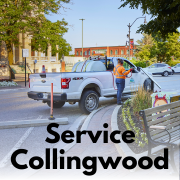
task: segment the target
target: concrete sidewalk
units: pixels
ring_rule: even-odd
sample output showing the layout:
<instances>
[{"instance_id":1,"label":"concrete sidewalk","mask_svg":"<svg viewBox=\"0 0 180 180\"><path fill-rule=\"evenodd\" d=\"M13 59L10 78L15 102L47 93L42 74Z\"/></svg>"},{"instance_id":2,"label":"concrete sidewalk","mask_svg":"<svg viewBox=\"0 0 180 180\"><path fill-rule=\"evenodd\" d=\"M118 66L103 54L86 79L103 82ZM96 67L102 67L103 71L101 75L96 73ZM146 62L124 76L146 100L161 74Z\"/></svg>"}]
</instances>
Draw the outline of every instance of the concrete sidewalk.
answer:
<instances>
[{"instance_id":1,"label":"concrete sidewalk","mask_svg":"<svg viewBox=\"0 0 180 180\"><path fill-rule=\"evenodd\" d=\"M72 178L75 179L84 178L82 179L89 177L85 175L84 176L83 171L91 171L91 169L88 170L83 168L82 164L80 169L76 169L76 163L73 162L72 169L67 169L66 164L67 166L67 157L75 156L79 157L83 161L84 157L91 156L97 157L102 156L106 162L107 157L112 157L114 161L118 156L122 156L117 152L115 145L109 139L109 143L103 143L103 136L101 135L97 143L92 143L88 135L84 135L80 144L76 144L74 147L64 154L65 162L65 169L61 169L53 170L54 169L47 170L43 169L39 171L30 178L36 179L44 177L48 178L52 178L59 179L60 177L64 177L68 179ZM94 179L99 179L103 178L104 179L108 178L119 179L144 179L144 177L152 179L153 177L158 178L162 178L162 175L168 178L175 179L170 174L170 170L158 170L154 168L147 170L139 170L135 172L132 172L124 168L121 163L118 165L117 169L113 169L109 166L108 169L104 169L100 163L97 159L97 171L94 176L89 176ZM87 130L91 130L94 134L99 130L108 130L110 135L111 129L110 125L111 117L112 113L116 105L112 105L107 107L106 107L96 113L92 118L87 129ZM109 127L104 129L103 125L104 123L108 123Z\"/></svg>"}]
</instances>

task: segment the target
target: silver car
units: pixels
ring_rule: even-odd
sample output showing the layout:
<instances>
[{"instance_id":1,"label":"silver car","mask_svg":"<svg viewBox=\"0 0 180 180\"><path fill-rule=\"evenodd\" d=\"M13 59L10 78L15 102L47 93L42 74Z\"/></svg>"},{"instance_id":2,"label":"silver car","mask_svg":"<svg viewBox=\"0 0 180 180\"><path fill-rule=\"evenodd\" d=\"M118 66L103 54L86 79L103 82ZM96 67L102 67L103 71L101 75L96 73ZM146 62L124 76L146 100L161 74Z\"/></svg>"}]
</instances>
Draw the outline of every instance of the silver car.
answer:
<instances>
[{"instance_id":1,"label":"silver car","mask_svg":"<svg viewBox=\"0 0 180 180\"><path fill-rule=\"evenodd\" d=\"M173 75L175 73L180 73L180 63L176 64L173 68L172 66Z\"/></svg>"},{"instance_id":2,"label":"silver car","mask_svg":"<svg viewBox=\"0 0 180 180\"><path fill-rule=\"evenodd\" d=\"M154 75L160 75L168 77L166 76L174 74L173 73L171 67L167 64L163 63L157 63L153 64L150 66L146 68L142 68L148 72L152 73Z\"/></svg>"}]
</instances>

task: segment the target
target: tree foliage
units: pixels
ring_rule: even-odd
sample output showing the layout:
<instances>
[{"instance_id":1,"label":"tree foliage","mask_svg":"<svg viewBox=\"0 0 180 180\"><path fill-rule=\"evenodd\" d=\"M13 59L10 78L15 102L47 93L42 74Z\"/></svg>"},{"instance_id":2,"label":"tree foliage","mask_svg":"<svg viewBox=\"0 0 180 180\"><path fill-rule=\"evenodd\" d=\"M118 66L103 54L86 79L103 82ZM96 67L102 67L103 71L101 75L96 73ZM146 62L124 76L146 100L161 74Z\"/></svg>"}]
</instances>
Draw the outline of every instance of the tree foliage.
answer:
<instances>
[{"instance_id":1,"label":"tree foliage","mask_svg":"<svg viewBox=\"0 0 180 180\"><path fill-rule=\"evenodd\" d=\"M147 14L151 15L151 19L147 24L141 25L138 31L139 32L143 32L149 34L155 34L159 32L160 32L161 37L166 38L169 32L170 33L177 32L177 28L180 27L180 4L179 0L131 0L122 0L120 1L124 3L118 8L120 8L127 6L128 4L131 9L136 9L141 8L143 14Z\"/></svg>"},{"instance_id":2,"label":"tree foliage","mask_svg":"<svg viewBox=\"0 0 180 180\"><path fill-rule=\"evenodd\" d=\"M69 3L71 0L1 0L0 3L0 43L5 42L9 53L12 52L12 43L16 46L20 45L18 35L20 33L26 33L32 37L31 43L33 50L42 51L46 51L48 44L60 44L60 40L62 46L69 46L63 38L63 34L67 32L67 22L63 19L54 23L46 19L45 14L51 14L55 13L55 14L59 13L59 9L62 8L64 3Z\"/></svg>"},{"instance_id":3,"label":"tree foliage","mask_svg":"<svg viewBox=\"0 0 180 180\"><path fill-rule=\"evenodd\" d=\"M179 33L168 34L166 40L162 39L160 34L158 33L153 37L150 35L143 34L143 38L142 39L137 41L138 44L140 45L137 52L136 53L136 57L138 57L142 60L152 60L152 61L156 60L162 62L167 62L171 60L173 58L171 57L178 58L180 57L180 50L179 52L180 46L180 38ZM148 36L149 38L149 42L151 42L149 45L146 40Z\"/></svg>"}]
</instances>

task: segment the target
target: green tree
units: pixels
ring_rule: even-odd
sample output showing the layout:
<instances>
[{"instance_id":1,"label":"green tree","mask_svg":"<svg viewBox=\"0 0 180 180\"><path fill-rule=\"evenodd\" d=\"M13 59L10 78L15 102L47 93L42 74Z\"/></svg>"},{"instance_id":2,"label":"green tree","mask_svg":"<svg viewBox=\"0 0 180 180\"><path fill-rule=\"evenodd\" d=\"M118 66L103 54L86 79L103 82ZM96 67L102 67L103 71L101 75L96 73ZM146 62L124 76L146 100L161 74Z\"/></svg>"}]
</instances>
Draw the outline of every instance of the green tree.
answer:
<instances>
[{"instance_id":1,"label":"green tree","mask_svg":"<svg viewBox=\"0 0 180 180\"><path fill-rule=\"evenodd\" d=\"M144 61L150 60L154 61L155 60L154 58L155 54L154 49L153 47L155 43L153 37L150 35L143 33L143 35L142 39L137 41L138 44L135 56L139 58Z\"/></svg>"},{"instance_id":2,"label":"green tree","mask_svg":"<svg viewBox=\"0 0 180 180\"><path fill-rule=\"evenodd\" d=\"M136 43L137 41L138 45L136 50L137 52L142 50L142 49L145 45L152 46L154 43L152 36L144 33L142 33L143 36L141 40L137 40Z\"/></svg>"},{"instance_id":3,"label":"green tree","mask_svg":"<svg viewBox=\"0 0 180 180\"><path fill-rule=\"evenodd\" d=\"M166 40L162 39L160 33L157 33L156 36L152 37L152 36L148 39L151 39L150 43L144 43L147 42L143 40L145 40L147 36L144 34L143 33L144 37L142 39L137 41L137 42L140 46L140 47L135 55L141 59L139 60L143 60L145 61L147 60L154 61L156 60L162 62L167 62L171 60L173 58L171 57L178 58L180 57L180 51L179 53L180 45L180 40L179 33L168 34Z\"/></svg>"},{"instance_id":4,"label":"green tree","mask_svg":"<svg viewBox=\"0 0 180 180\"><path fill-rule=\"evenodd\" d=\"M120 1L124 3L118 8L120 8L127 6L128 4L131 9L135 9L141 8L143 14L147 14L151 15L151 19L147 24L141 25L138 31L139 32L143 32L149 34L154 34L160 32L160 33L163 38L167 37L168 33L170 33L177 32L177 28L180 27L180 4L179 0L132 0L122 0Z\"/></svg>"},{"instance_id":5,"label":"green tree","mask_svg":"<svg viewBox=\"0 0 180 180\"><path fill-rule=\"evenodd\" d=\"M180 45L180 40L179 33L168 34L168 35L165 42L159 33L158 32L156 36L154 36L155 44L153 48L156 55L158 61L163 62L167 62L171 60L172 58L172 56L176 58L179 58L180 56L180 51L179 53Z\"/></svg>"},{"instance_id":6,"label":"green tree","mask_svg":"<svg viewBox=\"0 0 180 180\"><path fill-rule=\"evenodd\" d=\"M69 0L13 0L1 0L0 3L0 43L5 42L8 50L8 54L10 59L12 59L12 43L16 46L21 45L19 44L18 33L27 33L27 35L32 35L32 44L33 50L42 51L46 51L48 44L59 44L59 40L63 41L63 34L68 31L66 27L68 23L63 19L54 23L46 19L45 15L48 14L53 14L53 13L57 14L64 3L68 3L71 1ZM61 44L70 47L67 43Z\"/></svg>"},{"instance_id":7,"label":"green tree","mask_svg":"<svg viewBox=\"0 0 180 180\"><path fill-rule=\"evenodd\" d=\"M72 49L69 43L66 42L66 40L60 37L59 36L59 40L58 43L56 43L52 44L52 56L55 56L57 52L59 56L59 59L61 59L63 55L65 56L69 56L69 52L73 50ZM58 51L57 49L56 45L57 47L58 45Z\"/></svg>"}]
</instances>

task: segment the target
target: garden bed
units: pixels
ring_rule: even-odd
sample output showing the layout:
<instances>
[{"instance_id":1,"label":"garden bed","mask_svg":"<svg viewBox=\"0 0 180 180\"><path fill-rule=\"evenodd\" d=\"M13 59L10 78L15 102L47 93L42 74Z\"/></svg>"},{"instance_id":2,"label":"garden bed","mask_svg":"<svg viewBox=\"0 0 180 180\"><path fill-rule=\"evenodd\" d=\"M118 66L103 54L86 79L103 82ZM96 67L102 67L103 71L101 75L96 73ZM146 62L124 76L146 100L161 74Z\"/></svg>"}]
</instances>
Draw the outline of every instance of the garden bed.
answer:
<instances>
[{"instance_id":1,"label":"garden bed","mask_svg":"<svg viewBox=\"0 0 180 180\"><path fill-rule=\"evenodd\" d=\"M134 123L137 130L138 132L139 130L139 136L140 137L136 137L135 142L128 144L127 144L132 151L137 154L147 151L148 148L147 143L147 139L145 142L145 138L142 139L141 135L144 136L145 136L145 134L144 129L142 124L142 120L138 118L138 117L133 114L133 111L131 107L130 109L131 117L133 121L133 123ZM119 130L123 133L124 131L128 131L127 130L127 128L124 122L123 121L122 111L123 107L119 109L118 116L118 126ZM137 136L137 134L133 127L130 124L129 119L126 119L127 123L129 124L130 128L128 128L128 130L130 130L134 132L136 136Z\"/></svg>"},{"instance_id":2,"label":"garden bed","mask_svg":"<svg viewBox=\"0 0 180 180\"><path fill-rule=\"evenodd\" d=\"M151 93L147 92L141 87L140 88L139 86L138 91L135 95L131 100L127 100L124 104L119 110L117 116L117 122L119 130L123 133L125 131L129 130L134 132L135 134L135 140L133 143L127 144L130 149L136 154L139 154L144 152L148 150L148 139L146 134L142 117L139 116L139 111L145 109L152 107Z\"/></svg>"},{"instance_id":3,"label":"garden bed","mask_svg":"<svg viewBox=\"0 0 180 180\"><path fill-rule=\"evenodd\" d=\"M13 86L17 86L19 85L15 82L11 80L12 81L2 80L4 81L0 81L0 87L6 87Z\"/></svg>"}]
</instances>

